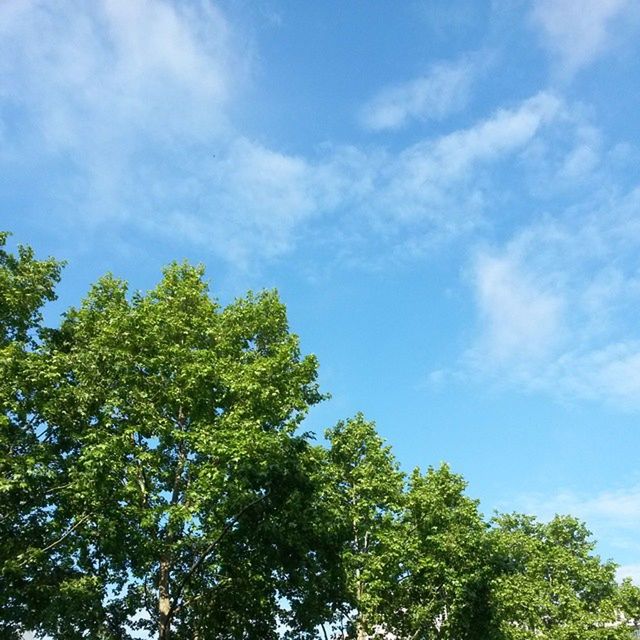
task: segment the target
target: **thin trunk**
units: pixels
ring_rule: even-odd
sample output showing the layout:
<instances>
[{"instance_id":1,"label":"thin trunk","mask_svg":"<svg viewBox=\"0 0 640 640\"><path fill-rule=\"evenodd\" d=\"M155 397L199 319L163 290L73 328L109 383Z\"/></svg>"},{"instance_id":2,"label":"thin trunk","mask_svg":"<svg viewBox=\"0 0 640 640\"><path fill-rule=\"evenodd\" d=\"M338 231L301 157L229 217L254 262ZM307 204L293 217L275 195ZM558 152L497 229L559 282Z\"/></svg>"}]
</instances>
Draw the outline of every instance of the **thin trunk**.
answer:
<instances>
[{"instance_id":1,"label":"thin trunk","mask_svg":"<svg viewBox=\"0 0 640 640\"><path fill-rule=\"evenodd\" d=\"M171 633L171 621L174 611L171 600L170 579L170 561L168 555L163 555L160 561L158 588L158 609L159 631L159 640L169 640ZM174 505L180 503L182 476L186 460L186 456L184 440L179 441L170 505ZM165 531L168 548L172 547L181 532L174 529L170 520ZM180 431L184 431L184 416L182 406L178 411L178 427Z\"/></svg>"},{"instance_id":2,"label":"thin trunk","mask_svg":"<svg viewBox=\"0 0 640 640\"><path fill-rule=\"evenodd\" d=\"M171 606L169 584L169 580L170 564L168 559L165 557L160 560L159 576L158 603L159 625L159 631L158 640L169 640L171 629Z\"/></svg>"},{"instance_id":3,"label":"thin trunk","mask_svg":"<svg viewBox=\"0 0 640 640\"><path fill-rule=\"evenodd\" d=\"M183 480L183 474L186 462L187 454L185 447L185 442L183 438L181 438L178 447L178 452L171 499L171 504L176 504L179 502L181 493L181 487ZM185 417L181 406L178 411L178 415L177 419L178 425L178 431L184 434L185 430Z\"/></svg>"},{"instance_id":4,"label":"thin trunk","mask_svg":"<svg viewBox=\"0 0 640 640\"><path fill-rule=\"evenodd\" d=\"M365 630L363 616L359 610L358 614L356 626L356 636L357 640L367 640L367 635ZM360 598L360 592L357 597ZM360 589L357 590L360 591Z\"/></svg>"},{"instance_id":5,"label":"thin trunk","mask_svg":"<svg viewBox=\"0 0 640 640\"><path fill-rule=\"evenodd\" d=\"M366 618L362 610L362 602L364 594L364 586L361 574L361 569L356 569L356 594L358 605L358 614L356 628L356 636L357 640L367 640L368 636L365 629L366 625ZM368 544L369 532L365 531L363 545L360 551L363 556L368 552Z\"/></svg>"},{"instance_id":6,"label":"thin trunk","mask_svg":"<svg viewBox=\"0 0 640 640\"><path fill-rule=\"evenodd\" d=\"M365 626L364 615L362 610L363 586L361 576L361 571L358 567L356 570L356 591L357 609L358 609L356 621L356 636L357 640L367 640L367 635L365 631Z\"/></svg>"}]
</instances>

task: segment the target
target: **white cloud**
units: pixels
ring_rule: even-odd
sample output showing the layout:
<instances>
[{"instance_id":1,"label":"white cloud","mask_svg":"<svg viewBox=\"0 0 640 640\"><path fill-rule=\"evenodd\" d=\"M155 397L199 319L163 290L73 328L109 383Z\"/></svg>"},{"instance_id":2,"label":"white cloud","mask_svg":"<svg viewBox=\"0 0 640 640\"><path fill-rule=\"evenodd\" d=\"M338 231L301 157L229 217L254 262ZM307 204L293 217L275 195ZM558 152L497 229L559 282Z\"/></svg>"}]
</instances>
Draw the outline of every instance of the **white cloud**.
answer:
<instances>
[{"instance_id":1,"label":"white cloud","mask_svg":"<svg viewBox=\"0 0 640 640\"><path fill-rule=\"evenodd\" d=\"M551 94L541 93L510 109L502 109L471 127L417 143L394 155L383 148L364 151L355 147L326 146L314 159L283 154L240 136L231 141L212 161L201 186L206 207L194 228L187 211L182 214L180 228L191 228L199 235L223 242L217 234L224 233L226 250L233 261L246 263L257 251L268 258L291 250L304 225L327 218L338 220L338 231L350 246L364 233L368 238L382 238L387 244L387 253L399 245L406 251L422 251L421 242L411 243L419 235L428 243L450 238L476 228L484 214L485 199L489 197L491 167L521 151L562 114L563 103ZM485 176L483 189L474 179L479 173ZM221 217L226 224L217 224Z\"/></svg>"},{"instance_id":2,"label":"white cloud","mask_svg":"<svg viewBox=\"0 0 640 640\"><path fill-rule=\"evenodd\" d=\"M85 151L115 141L129 150L133 141L144 141L144 134L167 140L177 136L192 136L224 129L226 117L224 110L244 74L242 55L237 51L230 27L220 12L207 2L179 6L162 0L131 2L108 0L80 5L70 1L58 3L54 9L34 0L6 4L0 10L0 71L3 79L1 93L3 100L25 109L36 125L50 152Z\"/></svg>"},{"instance_id":3,"label":"white cloud","mask_svg":"<svg viewBox=\"0 0 640 640\"><path fill-rule=\"evenodd\" d=\"M545 125L552 123L562 111L562 102L555 96L544 92L524 101L513 109L501 109L470 127L412 145L382 165L374 184L375 190L367 204L378 220L389 220L395 225L414 225L418 231L426 224L431 237L449 237L474 228L479 224L484 213L486 200L492 198L491 170L493 166L521 151L540 134Z\"/></svg>"},{"instance_id":4,"label":"white cloud","mask_svg":"<svg viewBox=\"0 0 640 640\"><path fill-rule=\"evenodd\" d=\"M548 519L557 514L570 514L590 523L606 523L617 528L634 529L638 527L640 522L640 485L611 491L604 491L592 496L580 494L570 491L563 491L551 496L530 496L524 500L528 510L533 512L544 519Z\"/></svg>"},{"instance_id":5,"label":"white cloud","mask_svg":"<svg viewBox=\"0 0 640 640\"><path fill-rule=\"evenodd\" d=\"M365 151L355 147L325 146L314 159L281 153L237 134L196 170L186 191L170 176L166 177L161 200L165 202L173 196L176 201L167 229L177 230L196 241L200 239L213 245L230 261L245 267L254 257L275 257L291 250L306 226L327 218L339 221L334 232L347 246L341 248L348 253L363 235L384 240L387 254L397 245L412 251L411 240L421 234L430 242L447 239L475 228L483 214L485 194L470 177L520 151L539 135L545 126L555 121L563 109L562 101L550 94L541 93L510 109L502 109L471 127L415 144L394 156L383 148ZM415 242L414 251L422 250L421 242Z\"/></svg>"},{"instance_id":6,"label":"white cloud","mask_svg":"<svg viewBox=\"0 0 640 640\"><path fill-rule=\"evenodd\" d=\"M319 216L324 209L331 207L335 199L343 200L346 187L336 167L329 165L315 166L303 158L279 153L260 144L242 137L238 137L200 168L195 178L176 193L170 177L164 187L160 200L172 203L171 212L166 219L159 222L158 230L173 233L177 232L196 244L206 244L231 263L242 268L247 268L256 260L272 258L291 250L300 225L311 218Z\"/></svg>"},{"instance_id":7,"label":"white cloud","mask_svg":"<svg viewBox=\"0 0 640 640\"><path fill-rule=\"evenodd\" d=\"M472 284L476 299L480 331L475 346L466 354L466 366L483 377L533 390L541 390L563 398L585 398L608 402L622 408L637 410L640 406L640 331L637 326L635 310L640 302L640 272L635 261L640 246L640 188L621 196L611 197L607 191L586 193L587 201L554 218L535 222L518 231L501 249L481 250L473 266Z\"/></svg>"},{"instance_id":8,"label":"white cloud","mask_svg":"<svg viewBox=\"0 0 640 640\"><path fill-rule=\"evenodd\" d=\"M54 8L33 0L20 3L6 3L0 7L0 101L19 123L6 123L1 160L11 165L32 163L36 190L41 188L49 210L55 202L71 227L118 223L210 245L213 252L243 267L252 259L277 255L287 250L296 226L323 205L324 188L305 159L281 154L243 136L233 125L231 113L250 72L251 52L220 11L211 2L177 3L166 0L103 0L93 3L59 2ZM324 179L331 187L331 174Z\"/></svg>"},{"instance_id":9,"label":"white cloud","mask_svg":"<svg viewBox=\"0 0 640 640\"><path fill-rule=\"evenodd\" d=\"M0 105L7 108L0 115L6 117L4 143L1 159L9 166L21 166L33 176L33 191L40 194L48 211L57 210L71 227L95 225L111 221L138 223L148 215L162 216L162 204L155 197L164 176L189 180L185 168L196 172L230 135L229 107L247 77L248 55L223 15L210 2L172 3L165 0L130 2L123 0L102 0L90 3L62 1L52 6L33 0L0 5ZM152 215L146 202L161 206Z\"/></svg>"},{"instance_id":10,"label":"white cloud","mask_svg":"<svg viewBox=\"0 0 640 640\"><path fill-rule=\"evenodd\" d=\"M477 301L485 326L485 334L479 350L483 358L488 356L493 361L501 362L528 359L537 359L547 354L558 341L563 319L564 301L559 295L548 288L536 278L524 272L517 256L511 255L496 257L480 254L474 266Z\"/></svg>"},{"instance_id":11,"label":"white cloud","mask_svg":"<svg viewBox=\"0 0 640 640\"><path fill-rule=\"evenodd\" d=\"M439 120L452 113L464 108L468 100L471 87L477 71L476 67L468 59L455 63L442 63L434 66L428 74L404 83L385 88L364 105L360 112L360 120L363 126L371 130L399 129L411 120Z\"/></svg>"},{"instance_id":12,"label":"white cloud","mask_svg":"<svg viewBox=\"0 0 640 640\"><path fill-rule=\"evenodd\" d=\"M544 45L558 60L563 73L571 74L592 62L614 44L615 25L617 20L633 7L631 0L536 0L532 13L532 20L541 31Z\"/></svg>"},{"instance_id":13,"label":"white cloud","mask_svg":"<svg viewBox=\"0 0 640 640\"><path fill-rule=\"evenodd\" d=\"M354 147L327 146L313 159L283 154L239 136L219 154L207 176L208 209L232 224L230 233L226 223L227 248L242 262L258 249L267 257L281 254L291 249L304 225L327 218L339 219L338 228L351 245L363 232L370 238L383 238L389 251L398 244L406 251L421 251L421 242L410 243L421 234L430 242L453 237L477 227L484 213L485 200L490 197L492 167L524 149L563 113L563 103L552 94L541 93L509 109L502 109L468 128L417 143L394 155L383 149L364 151ZM203 213L201 220L216 235L216 219ZM484 188L473 178L484 175ZM247 239L250 230L256 242Z\"/></svg>"},{"instance_id":14,"label":"white cloud","mask_svg":"<svg viewBox=\"0 0 640 640\"><path fill-rule=\"evenodd\" d=\"M540 386L548 390L559 384L558 392L584 398L606 400L624 408L637 409L640 405L640 341L636 339L570 351L558 355L557 359L549 364L548 368L538 379L532 371L530 380L531 386Z\"/></svg>"},{"instance_id":15,"label":"white cloud","mask_svg":"<svg viewBox=\"0 0 640 640\"><path fill-rule=\"evenodd\" d=\"M468 129L452 133L441 138L433 146L432 156L437 164L439 170L444 171L445 175L459 175L474 162L493 159L521 147L530 141L544 124L549 123L557 116L562 102L552 94L542 92L526 100L514 110L501 109L492 117ZM414 155L422 147L414 147Z\"/></svg>"}]
</instances>

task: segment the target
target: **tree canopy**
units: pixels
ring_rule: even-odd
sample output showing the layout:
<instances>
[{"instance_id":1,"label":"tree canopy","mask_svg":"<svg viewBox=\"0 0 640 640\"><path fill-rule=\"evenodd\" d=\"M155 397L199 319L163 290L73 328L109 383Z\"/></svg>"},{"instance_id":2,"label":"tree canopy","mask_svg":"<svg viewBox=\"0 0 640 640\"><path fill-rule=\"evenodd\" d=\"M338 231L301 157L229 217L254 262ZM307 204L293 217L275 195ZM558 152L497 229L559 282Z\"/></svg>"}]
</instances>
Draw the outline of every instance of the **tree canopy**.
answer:
<instances>
[{"instance_id":1,"label":"tree canopy","mask_svg":"<svg viewBox=\"0 0 640 640\"><path fill-rule=\"evenodd\" d=\"M446 465L406 476L373 423L360 414L327 430L325 445L303 431L306 412L324 398L318 387L316 357L301 354L298 337L289 330L285 308L275 292L250 293L223 308L209 293L202 268L181 262L167 266L157 287L145 293L129 291L127 283L110 275L100 278L79 306L67 310L58 327L45 327L42 308L53 299L63 264L53 259L39 260L28 246L7 251L7 233L0 240L0 636L19 639L26 632L59 640L87 638L122 640L144 633L162 640L375 637L454 640L597 639L632 638L632 624L640 618L640 591L629 582L616 583L614 563L599 560L585 525L565 515L546 523L516 513L486 520L466 491L466 482Z\"/></svg>"}]
</instances>

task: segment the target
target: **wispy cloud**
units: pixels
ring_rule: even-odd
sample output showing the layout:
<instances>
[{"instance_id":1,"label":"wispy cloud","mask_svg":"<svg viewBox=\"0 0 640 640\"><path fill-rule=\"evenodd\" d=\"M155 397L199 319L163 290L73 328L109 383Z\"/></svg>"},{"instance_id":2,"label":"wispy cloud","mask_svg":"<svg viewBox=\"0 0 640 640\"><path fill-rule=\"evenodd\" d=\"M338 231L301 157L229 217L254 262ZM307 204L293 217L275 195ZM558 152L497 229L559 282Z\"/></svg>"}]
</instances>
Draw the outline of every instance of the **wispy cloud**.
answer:
<instances>
[{"instance_id":1,"label":"wispy cloud","mask_svg":"<svg viewBox=\"0 0 640 640\"><path fill-rule=\"evenodd\" d=\"M152 218L149 222L158 232L177 233L191 242L213 247L218 254L236 267L247 269L255 262L276 257L291 250L302 225L334 207L336 202L346 199L353 182L344 180L342 168L338 159L329 159L315 164L302 157L280 153L257 142L238 135L229 143L217 150L215 157L204 160L194 169L190 181L181 178L177 181L170 176L164 178L160 200L168 211L162 218Z\"/></svg>"},{"instance_id":2,"label":"wispy cloud","mask_svg":"<svg viewBox=\"0 0 640 640\"><path fill-rule=\"evenodd\" d=\"M228 109L247 76L250 57L223 15L209 2L175 4L162 0L133 2L106 0L92 3L60 2L52 6L34 0L0 5L0 113L6 133L0 161L10 168L19 166L32 175L32 193L40 195L49 211L73 218L73 224L92 225L107 220L140 221L149 207L140 205L143 201L158 205L157 193L162 173L187 178L185 168L203 164L230 134Z\"/></svg>"},{"instance_id":3,"label":"wispy cloud","mask_svg":"<svg viewBox=\"0 0 640 640\"><path fill-rule=\"evenodd\" d=\"M571 74L588 65L616 44L617 21L632 9L634 4L631 0L536 0L531 16L534 25L540 29L543 44L557 60L563 73Z\"/></svg>"},{"instance_id":4,"label":"wispy cloud","mask_svg":"<svg viewBox=\"0 0 640 640\"><path fill-rule=\"evenodd\" d=\"M163 182L165 206L176 193L180 198L172 202L169 228L180 231L193 239L204 238L218 245L224 256L236 264L245 265L257 256L268 258L290 251L309 223L322 224L325 219L334 221L332 229L323 229L323 234L339 234L345 253L350 251L364 232L368 242L384 239L388 253L398 246L420 251L421 242L431 243L449 239L476 227L484 214L484 191L469 178L479 172L490 173L492 167L527 147L562 111L562 102L552 94L541 93L510 109L502 109L468 128L422 141L394 154L383 147L366 150L351 146L326 146L313 157L284 154L237 133L219 147L215 158L208 158L195 168L185 188L177 183L174 177L166 175Z\"/></svg>"},{"instance_id":5,"label":"wispy cloud","mask_svg":"<svg viewBox=\"0 0 640 640\"><path fill-rule=\"evenodd\" d=\"M488 356L494 362L520 362L526 359L537 360L545 356L559 339L565 310L564 300L554 289L551 283L543 282L539 275L533 276L525 272L516 255L502 255L497 257L481 253L474 265L475 286L478 307L485 325L481 344L478 349L484 359Z\"/></svg>"},{"instance_id":6,"label":"wispy cloud","mask_svg":"<svg viewBox=\"0 0 640 640\"><path fill-rule=\"evenodd\" d=\"M588 522L605 522L618 528L633 529L640 527L640 486L601 492L595 495L578 494L571 491L561 491L552 496L531 495L524 498L526 509L547 520L557 514L570 513Z\"/></svg>"},{"instance_id":7,"label":"wispy cloud","mask_svg":"<svg viewBox=\"0 0 640 640\"><path fill-rule=\"evenodd\" d=\"M418 233L426 223L436 237L442 234L449 236L471 229L478 225L484 213L486 200L491 197L490 176L492 167L519 152L532 142L545 126L553 121L561 111L562 102L552 94L541 93L510 109L501 109L470 127L414 144L387 161L381 169L375 184L375 192L367 203L378 219L390 221L396 225L411 225Z\"/></svg>"},{"instance_id":8,"label":"wispy cloud","mask_svg":"<svg viewBox=\"0 0 640 640\"><path fill-rule=\"evenodd\" d=\"M522 147L532 139L543 125L553 120L557 116L562 102L552 94L542 92L524 101L514 109L499 109L493 116L476 124L469 128L446 135L433 142L413 146L404 157L415 158L428 149L424 155L433 162L433 166L447 178L458 177L474 163L482 161L489 161Z\"/></svg>"},{"instance_id":9,"label":"wispy cloud","mask_svg":"<svg viewBox=\"0 0 640 640\"><path fill-rule=\"evenodd\" d=\"M338 216L342 256L357 263L367 263L362 250L369 256L373 253L384 260L391 258L407 259L477 230L487 222L487 208L498 190L493 182L507 163L538 140L563 112L563 102L551 93L542 92L511 107L498 110L469 127L438 136L426 138L393 154L385 147L362 149L354 147L330 147L322 157L309 164L314 192L322 203L318 208L320 217L330 212ZM378 242L381 246L380 251L370 251Z\"/></svg>"},{"instance_id":10,"label":"wispy cloud","mask_svg":"<svg viewBox=\"0 0 640 640\"><path fill-rule=\"evenodd\" d=\"M189 136L222 131L226 125L225 108L241 83L245 62L229 25L221 13L211 4L176 5L162 0L131 3L120 0L105 0L80 6L72 2L62 2L53 7L32 0L18 3L5 3L0 10L0 71L3 79L1 93L3 100L23 109L40 142L45 139L48 152L84 151L111 141L130 151L132 143L144 144L146 135L166 140L185 135Z\"/></svg>"},{"instance_id":11,"label":"wispy cloud","mask_svg":"<svg viewBox=\"0 0 640 640\"><path fill-rule=\"evenodd\" d=\"M606 191L585 193L586 201L567 210L555 218L542 219L519 231L498 251L482 250L476 259L472 273L481 329L476 346L467 354L468 366L503 383L521 385L528 389L541 390L566 398L587 398L607 401L618 406L637 409L640 405L640 339L634 312L640 300L640 275L635 258L640 248L640 188L613 197Z\"/></svg>"},{"instance_id":12,"label":"wispy cloud","mask_svg":"<svg viewBox=\"0 0 640 640\"><path fill-rule=\"evenodd\" d=\"M0 6L0 117L5 135L0 160L5 169L20 167L33 176L32 191L69 229L111 227L165 235L204 245L234 266L247 269L252 263L272 259L294 249L309 225L321 225L321 237L336 237L345 255L362 243L383 242L386 253L423 251L425 246L475 229L484 217L493 166L528 147L563 109L559 98L543 92L510 108L502 108L468 128L424 139L396 153L384 147L363 148L332 144L306 155L291 155L247 135L234 123L233 113L251 73L252 50L219 10L209 3L173 3L166 0L145 0L133 4L119 0L108 0L82 5L67 0L52 7L30 0ZM457 73L459 88L467 82L468 68L464 65L435 70L430 82Z\"/></svg>"},{"instance_id":13,"label":"wispy cloud","mask_svg":"<svg viewBox=\"0 0 640 640\"><path fill-rule=\"evenodd\" d=\"M478 72L478 66L468 58L454 63L441 63L435 66L425 75L403 83L384 88L361 108L359 118L363 126L372 130L399 129L411 121L440 120L452 113L461 110L466 106L472 85Z\"/></svg>"},{"instance_id":14,"label":"wispy cloud","mask_svg":"<svg viewBox=\"0 0 640 640\"><path fill-rule=\"evenodd\" d=\"M105 0L80 5L69 0L52 6L30 0L20 3L4 3L0 9L0 116L5 132L0 160L7 166L23 166L34 176L33 189L59 217L66 217L70 227L122 224L209 245L214 253L241 267L251 260L276 255L288 249L295 226L323 205L323 191L306 160L282 154L244 136L234 125L231 113L251 73L251 49L212 2L177 3L166 0Z\"/></svg>"}]
</instances>

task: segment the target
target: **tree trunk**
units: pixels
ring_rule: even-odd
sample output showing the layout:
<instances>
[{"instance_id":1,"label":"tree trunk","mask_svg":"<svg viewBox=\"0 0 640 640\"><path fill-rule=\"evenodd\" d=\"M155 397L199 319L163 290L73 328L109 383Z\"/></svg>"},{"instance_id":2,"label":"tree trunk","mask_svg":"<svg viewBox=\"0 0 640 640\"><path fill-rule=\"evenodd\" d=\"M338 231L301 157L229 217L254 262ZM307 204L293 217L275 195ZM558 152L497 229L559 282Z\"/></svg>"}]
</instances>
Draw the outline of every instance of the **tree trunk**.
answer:
<instances>
[{"instance_id":1,"label":"tree trunk","mask_svg":"<svg viewBox=\"0 0 640 640\"><path fill-rule=\"evenodd\" d=\"M364 586L361 575L361 571L358 567L356 571L356 594L358 606L358 615L356 629L356 640L367 640L368 636L365 629L366 623L365 617L362 611L362 603L364 592ZM368 551L368 544L369 532L365 530L363 546L361 552L364 556ZM356 536L356 544L358 544L358 539Z\"/></svg>"},{"instance_id":2,"label":"tree trunk","mask_svg":"<svg viewBox=\"0 0 640 640\"><path fill-rule=\"evenodd\" d=\"M367 640L367 635L365 631L361 601L362 603L363 587L361 579L361 573L360 569L356 569L356 595L358 611L356 623L356 640Z\"/></svg>"},{"instance_id":3,"label":"tree trunk","mask_svg":"<svg viewBox=\"0 0 640 640\"><path fill-rule=\"evenodd\" d=\"M159 640L170 640L171 624L170 616L171 612L170 594L169 587L169 571L170 565L167 558L162 558L160 562L159 575L159 598L158 602L159 624Z\"/></svg>"}]
</instances>

